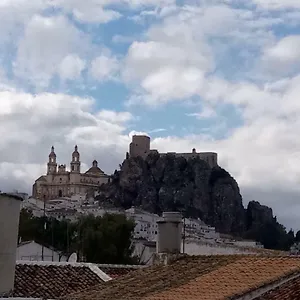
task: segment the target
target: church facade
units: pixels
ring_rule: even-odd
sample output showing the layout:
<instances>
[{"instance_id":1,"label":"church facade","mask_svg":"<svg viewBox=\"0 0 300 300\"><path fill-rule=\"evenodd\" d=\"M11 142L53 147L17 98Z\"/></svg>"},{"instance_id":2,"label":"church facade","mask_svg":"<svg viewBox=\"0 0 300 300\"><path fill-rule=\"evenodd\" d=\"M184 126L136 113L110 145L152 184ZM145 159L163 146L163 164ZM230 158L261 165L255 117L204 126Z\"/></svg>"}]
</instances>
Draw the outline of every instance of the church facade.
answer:
<instances>
[{"instance_id":1,"label":"church facade","mask_svg":"<svg viewBox=\"0 0 300 300\"><path fill-rule=\"evenodd\" d=\"M47 166L47 174L40 177L34 183L32 191L32 196L37 199L48 200L64 197L70 197L75 194L85 194L97 189L103 184L108 182L109 176L100 169L96 160L94 160L90 169L84 173L81 173L81 167L80 154L76 145L72 155L72 159L70 165L70 171L66 171L66 165L58 165L54 147L51 148L51 152L49 155L49 160Z\"/></svg>"}]
</instances>

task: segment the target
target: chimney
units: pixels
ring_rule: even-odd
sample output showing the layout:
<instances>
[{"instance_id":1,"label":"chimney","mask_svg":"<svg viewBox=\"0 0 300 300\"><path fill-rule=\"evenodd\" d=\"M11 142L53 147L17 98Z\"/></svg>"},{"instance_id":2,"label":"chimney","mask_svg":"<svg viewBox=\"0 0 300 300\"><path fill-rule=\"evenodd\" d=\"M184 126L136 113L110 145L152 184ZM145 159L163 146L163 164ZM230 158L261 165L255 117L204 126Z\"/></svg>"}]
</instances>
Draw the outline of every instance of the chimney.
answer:
<instances>
[{"instance_id":1,"label":"chimney","mask_svg":"<svg viewBox=\"0 0 300 300\"><path fill-rule=\"evenodd\" d=\"M19 196L2 193L0 193L0 297L7 295L13 290L14 286L14 280L16 260L16 255L18 235L20 208L21 202L23 199Z\"/></svg>"},{"instance_id":2,"label":"chimney","mask_svg":"<svg viewBox=\"0 0 300 300\"><path fill-rule=\"evenodd\" d=\"M181 251L182 231L182 217L181 213L175 212L164 212L161 220L157 221L158 227L158 231L156 247L156 254L154 257L154 264L161 264L159 263L168 264L173 258L177 258Z\"/></svg>"}]
</instances>

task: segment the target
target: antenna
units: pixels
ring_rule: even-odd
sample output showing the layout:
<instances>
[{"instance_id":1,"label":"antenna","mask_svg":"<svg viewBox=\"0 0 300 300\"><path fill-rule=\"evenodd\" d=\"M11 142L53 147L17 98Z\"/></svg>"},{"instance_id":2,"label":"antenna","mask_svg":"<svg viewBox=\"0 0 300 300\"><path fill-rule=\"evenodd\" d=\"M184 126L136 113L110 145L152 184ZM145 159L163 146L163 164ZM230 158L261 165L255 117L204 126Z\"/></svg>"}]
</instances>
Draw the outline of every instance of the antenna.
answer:
<instances>
[{"instance_id":1,"label":"antenna","mask_svg":"<svg viewBox=\"0 0 300 300\"><path fill-rule=\"evenodd\" d=\"M68 260L68 262L74 262L72 263L77 262L77 253L75 252L71 254Z\"/></svg>"}]
</instances>

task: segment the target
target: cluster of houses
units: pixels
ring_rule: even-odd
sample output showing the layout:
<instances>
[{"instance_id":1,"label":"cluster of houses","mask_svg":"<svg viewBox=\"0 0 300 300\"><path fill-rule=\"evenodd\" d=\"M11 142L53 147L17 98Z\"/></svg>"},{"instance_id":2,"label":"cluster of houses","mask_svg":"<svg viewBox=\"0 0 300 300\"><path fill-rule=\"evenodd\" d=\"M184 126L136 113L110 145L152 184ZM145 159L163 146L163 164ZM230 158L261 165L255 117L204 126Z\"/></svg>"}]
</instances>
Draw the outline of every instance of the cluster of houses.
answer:
<instances>
[{"instance_id":1,"label":"cluster of houses","mask_svg":"<svg viewBox=\"0 0 300 300\"><path fill-rule=\"evenodd\" d=\"M135 207L125 210L114 208L103 208L92 198L87 201L85 195L75 195L69 198L64 198L49 200L45 203L40 200L32 198L27 198L22 202L22 207L31 210L34 215L40 217L44 214L49 217L53 217L59 220L67 219L71 221L75 221L81 216L87 215L102 216L106 213L115 214L124 214L129 219L133 219L136 225L134 231L133 239L134 249L134 255L139 256L142 263L151 264L156 247L156 243L158 232L158 221L161 216L147 212ZM183 220L181 248L185 253L194 255L247 253L252 253L263 246L254 241L236 240L228 236L224 236L216 231L214 227L209 226L199 219L193 219L185 218ZM26 256L34 256L36 253L29 254ZM26 245L26 249L30 246Z\"/></svg>"}]
</instances>

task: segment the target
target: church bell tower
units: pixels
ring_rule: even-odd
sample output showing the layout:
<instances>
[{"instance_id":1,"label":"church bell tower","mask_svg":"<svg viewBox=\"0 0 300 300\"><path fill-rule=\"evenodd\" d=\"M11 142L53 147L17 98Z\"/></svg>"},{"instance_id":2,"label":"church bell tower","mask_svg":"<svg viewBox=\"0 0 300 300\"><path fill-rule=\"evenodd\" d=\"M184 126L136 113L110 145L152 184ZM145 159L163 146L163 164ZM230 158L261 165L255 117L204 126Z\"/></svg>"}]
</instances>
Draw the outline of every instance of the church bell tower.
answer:
<instances>
[{"instance_id":1,"label":"church bell tower","mask_svg":"<svg viewBox=\"0 0 300 300\"><path fill-rule=\"evenodd\" d=\"M76 144L74 152L72 154L72 160L70 164L71 172L72 173L80 173L80 168L81 164L80 159L80 155L78 151L78 147Z\"/></svg>"},{"instance_id":2,"label":"church bell tower","mask_svg":"<svg viewBox=\"0 0 300 300\"><path fill-rule=\"evenodd\" d=\"M51 174L55 174L57 171L57 165L56 156L54 148L54 146L52 146L51 151L49 155L49 160L47 166L47 175Z\"/></svg>"}]
</instances>

